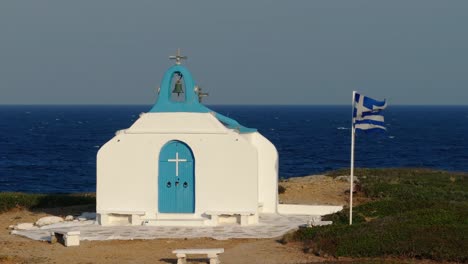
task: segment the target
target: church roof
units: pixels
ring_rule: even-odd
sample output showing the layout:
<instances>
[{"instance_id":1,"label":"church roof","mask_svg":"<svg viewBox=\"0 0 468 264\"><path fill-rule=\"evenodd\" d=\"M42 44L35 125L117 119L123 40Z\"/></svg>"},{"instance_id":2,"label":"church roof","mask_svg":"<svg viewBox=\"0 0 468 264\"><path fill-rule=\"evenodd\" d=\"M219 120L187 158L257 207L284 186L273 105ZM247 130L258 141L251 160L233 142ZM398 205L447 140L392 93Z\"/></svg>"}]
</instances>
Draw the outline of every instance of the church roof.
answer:
<instances>
[{"instance_id":1,"label":"church roof","mask_svg":"<svg viewBox=\"0 0 468 264\"><path fill-rule=\"evenodd\" d=\"M218 113L210 109L199 102L199 96L196 90L195 83L191 74L186 67L183 66L179 63L169 68L164 75L161 84L158 98L156 102L149 112L152 113L169 113L182 112L191 113L213 113L216 118L227 127L231 129L235 129L239 131L239 133L249 133L257 131L256 129L244 127L235 120ZM181 76L183 78L186 90L182 94L185 100L179 101L175 101L171 98L172 94L171 85L175 75Z\"/></svg>"}]
</instances>

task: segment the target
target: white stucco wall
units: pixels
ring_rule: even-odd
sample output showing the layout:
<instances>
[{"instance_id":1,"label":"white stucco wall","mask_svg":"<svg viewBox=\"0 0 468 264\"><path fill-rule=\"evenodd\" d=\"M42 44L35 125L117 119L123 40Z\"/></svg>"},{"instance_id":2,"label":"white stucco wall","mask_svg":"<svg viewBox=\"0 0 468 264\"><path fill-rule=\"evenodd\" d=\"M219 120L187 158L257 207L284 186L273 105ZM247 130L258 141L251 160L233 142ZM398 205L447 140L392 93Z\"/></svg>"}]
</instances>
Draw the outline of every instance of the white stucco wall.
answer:
<instances>
[{"instance_id":1,"label":"white stucco wall","mask_svg":"<svg viewBox=\"0 0 468 264\"><path fill-rule=\"evenodd\" d=\"M206 133L210 134L215 133L220 133L225 134L229 131L210 113L145 113L140 115L140 117L127 131L127 133L151 133L172 134L176 133L187 134L193 134Z\"/></svg>"},{"instance_id":2,"label":"white stucco wall","mask_svg":"<svg viewBox=\"0 0 468 264\"><path fill-rule=\"evenodd\" d=\"M258 155L258 182L259 186L258 191L258 195L259 203L263 204L263 208L262 212L267 213L274 213L277 211L278 197L278 153L275 146L271 142L258 132L242 135L245 137L256 147Z\"/></svg>"},{"instance_id":3,"label":"white stucco wall","mask_svg":"<svg viewBox=\"0 0 468 264\"><path fill-rule=\"evenodd\" d=\"M257 174L259 170L257 166L258 158L256 146L236 132L226 128L215 118L209 113L149 113L141 116L132 127L119 134L109 141L99 150L97 158L97 212L106 211L139 211L146 212L148 217L155 217L158 211L158 164L159 152L163 145L172 140L178 140L187 144L192 150L195 160L195 214L201 214L207 211L256 211L258 204L258 196L259 192Z\"/></svg>"}]
</instances>

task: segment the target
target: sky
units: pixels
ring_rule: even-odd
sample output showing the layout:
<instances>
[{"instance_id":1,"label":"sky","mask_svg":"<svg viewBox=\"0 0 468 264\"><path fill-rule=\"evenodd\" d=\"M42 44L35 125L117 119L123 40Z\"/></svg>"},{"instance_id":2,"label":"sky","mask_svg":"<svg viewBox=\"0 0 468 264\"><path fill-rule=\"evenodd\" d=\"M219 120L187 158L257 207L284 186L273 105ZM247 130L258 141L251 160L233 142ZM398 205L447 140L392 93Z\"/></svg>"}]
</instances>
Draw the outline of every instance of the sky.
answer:
<instances>
[{"instance_id":1,"label":"sky","mask_svg":"<svg viewBox=\"0 0 468 264\"><path fill-rule=\"evenodd\" d=\"M468 105L468 1L412 0L396 1L309 1L250 1L246 0L226 1L156 1L89 0L70 1L5 0L0 2L0 104L153 104L163 73L174 63L168 59L179 47L188 58L184 64L191 72L197 84L210 94L205 103L212 104L350 105L353 89L376 99L387 99L389 104L402 105Z\"/></svg>"}]
</instances>

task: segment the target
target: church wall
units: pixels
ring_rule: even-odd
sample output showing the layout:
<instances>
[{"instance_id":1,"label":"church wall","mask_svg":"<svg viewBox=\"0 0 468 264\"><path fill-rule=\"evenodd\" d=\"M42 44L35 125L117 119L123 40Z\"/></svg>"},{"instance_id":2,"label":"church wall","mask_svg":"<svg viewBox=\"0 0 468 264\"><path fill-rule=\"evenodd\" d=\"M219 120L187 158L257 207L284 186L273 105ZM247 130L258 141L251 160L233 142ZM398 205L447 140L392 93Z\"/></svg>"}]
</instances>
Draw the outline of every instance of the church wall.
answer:
<instances>
[{"instance_id":1,"label":"church wall","mask_svg":"<svg viewBox=\"0 0 468 264\"><path fill-rule=\"evenodd\" d=\"M212 113L182 113L184 114L176 113L143 113L127 131L130 133L168 133L172 134L203 133L209 134L216 133L221 133L225 134L229 131L214 117Z\"/></svg>"},{"instance_id":2,"label":"church wall","mask_svg":"<svg viewBox=\"0 0 468 264\"><path fill-rule=\"evenodd\" d=\"M263 213L275 213L277 210L278 193L277 195L278 185L278 153L274 145L260 133L256 132L257 133L245 134L245 137L257 148L258 154L258 175L259 181L258 195L259 203L263 203Z\"/></svg>"},{"instance_id":3,"label":"church wall","mask_svg":"<svg viewBox=\"0 0 468 264\"><path fill-rule=\"evenodd\" d=\"M228 130L223 134L150 134L146 133L132 134L121 133L104 145L98 153L97 172L97 211L143 211L148 213L148 217L156 216L158 203L158 164L160 148L170 140L179 140L187 144L192 150L195 160L195 214L201 214L207 211L256 211L258 201L257 162L257 152L255 147L243 137L236 133Z\"/></svg>"},{"instance_id":4,"label":"church wall","mask_svg":"<svg viewBox=\"0 0 468 264\"><path fill-rule=\"evenodd\" d=\"M146 140L131 140L126 134L120 134L108 142L99 150L97 158L97 211L107 210L112 211L146 211L149 207L148 201L154 200L154 188L157 187L157 179L153 167L156 160L154 149L148 148ZM144 157L154 157L154 160L149 159Z\"/></svg>"}]
</instances>

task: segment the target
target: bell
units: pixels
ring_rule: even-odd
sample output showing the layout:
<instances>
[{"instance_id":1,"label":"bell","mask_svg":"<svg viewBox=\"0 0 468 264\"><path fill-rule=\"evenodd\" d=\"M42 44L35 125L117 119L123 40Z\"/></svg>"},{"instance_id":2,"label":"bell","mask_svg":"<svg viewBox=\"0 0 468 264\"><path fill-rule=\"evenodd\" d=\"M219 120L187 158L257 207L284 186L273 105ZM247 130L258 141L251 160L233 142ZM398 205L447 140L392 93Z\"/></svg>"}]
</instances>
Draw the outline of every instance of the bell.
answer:
<instances>
[{"instance_id":1,"label":"bell","mask_svg":"<svg viewBox=\"0 0 468 264\"><path fill-rule=\"evenodd\" d=\"M180 93L184 93L182 86L182 84L180 80L177 80L176 82L173 90L172 93L177 93L177 97L178 95L179 97Z\"/></svg>"}]
</instances>

